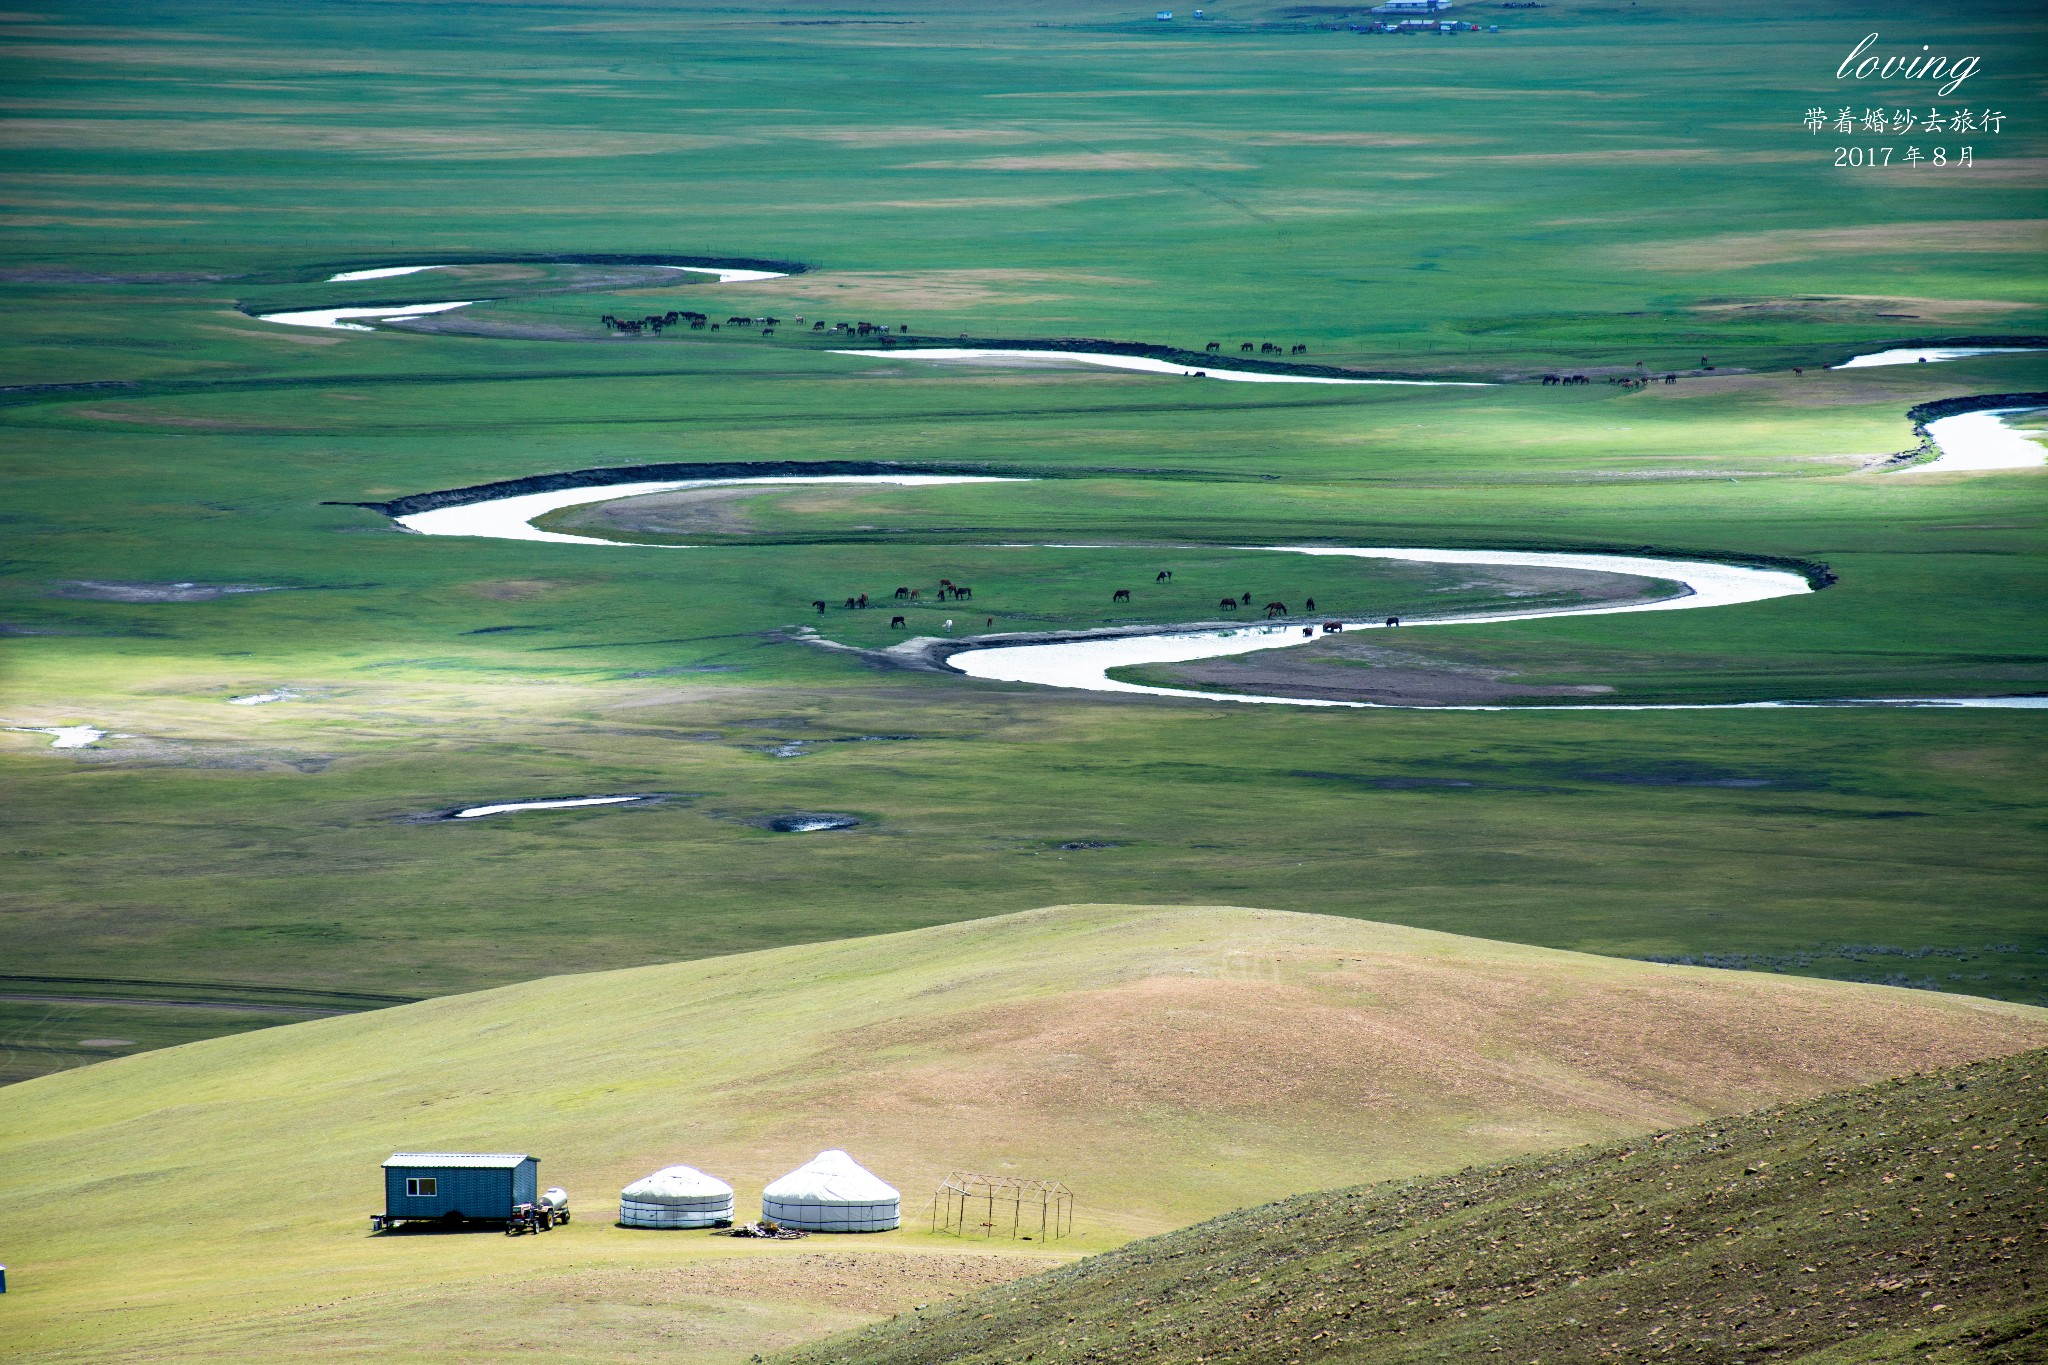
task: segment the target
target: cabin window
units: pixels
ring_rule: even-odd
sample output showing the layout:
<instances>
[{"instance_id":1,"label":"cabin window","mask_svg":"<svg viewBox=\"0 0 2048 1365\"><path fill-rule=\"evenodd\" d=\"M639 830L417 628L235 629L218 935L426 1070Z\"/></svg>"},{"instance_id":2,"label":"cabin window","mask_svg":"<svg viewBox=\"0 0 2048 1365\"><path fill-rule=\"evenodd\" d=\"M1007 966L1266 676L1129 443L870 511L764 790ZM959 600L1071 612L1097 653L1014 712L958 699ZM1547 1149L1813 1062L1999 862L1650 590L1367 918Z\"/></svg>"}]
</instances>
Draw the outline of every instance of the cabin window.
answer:
<instances>
[{"instance_id":1,"label":"cabin window","mask_svg":"<svg viewBox=\"0 0 2048 1365\"><path fill-rule=\"evenodd\" d=\"M437 1179L430 1177L413 1177L406 1180L406 1192L409 1197L435 1197L437 1193Z\"/></svg>"}]
</instances>

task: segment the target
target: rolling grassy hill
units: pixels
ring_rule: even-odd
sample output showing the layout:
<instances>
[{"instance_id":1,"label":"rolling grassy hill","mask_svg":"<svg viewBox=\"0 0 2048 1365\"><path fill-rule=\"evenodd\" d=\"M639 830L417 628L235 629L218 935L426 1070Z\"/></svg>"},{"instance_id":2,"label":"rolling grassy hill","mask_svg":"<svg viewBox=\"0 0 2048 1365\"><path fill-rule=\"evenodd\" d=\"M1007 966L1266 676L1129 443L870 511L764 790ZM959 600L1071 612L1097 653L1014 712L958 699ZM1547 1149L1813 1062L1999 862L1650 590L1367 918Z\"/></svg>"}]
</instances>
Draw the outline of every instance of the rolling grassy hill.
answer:
<instances>
[{"instance_id":1,"label":"rolling grassy hill","mask_svg":"<svg viewBox=\"0 0 2048 1365\"><path fill-rule=\"evenodd\" d=\"M1217 907L1067 906L897 934L520 985L221 1038L36 1079L0 1091L0 1203L9 1210L10 1349L17 1360L470 1360L524 1341L571 1360L740 1360L943 1296L1250 1204L1346 1182L1431 1175L1579 1143L1631 1139L1703 1117L2048 1043L2048 1011L1974 998L1594 957L1335 917ZM609 1227L615 1190L657 1166L685 1160L731 1179L745 1207L763 1182L825 1147L843 1145L904 1191L910 1226L896 1234L769 1246ZM366 1235L382 1158L395 1149L530 1150L575 1199L579 1220L544 1237ZM1078 1192L1078 1235L1061 1244L967 1243L921 1230L917 1216L949 1168L1060 1177Z\"/></svg>"},{"instance_id":2,"label":"rolling grassy hill","mask_svg":"<svg viewBox=\"0 0 2048 1365\"><path fill-rule=\"evenodd\" d=\"M1611 1145L1438 1177L1308 1195L1229 1215L798 1353L791 1365L968 1365L981 1362L1354 1362L1680 1360L2027 1362L2048 1353L2043 1133L2048 1127L2048 1053L2035 1051Z\"/></svg>"}]
</instances>

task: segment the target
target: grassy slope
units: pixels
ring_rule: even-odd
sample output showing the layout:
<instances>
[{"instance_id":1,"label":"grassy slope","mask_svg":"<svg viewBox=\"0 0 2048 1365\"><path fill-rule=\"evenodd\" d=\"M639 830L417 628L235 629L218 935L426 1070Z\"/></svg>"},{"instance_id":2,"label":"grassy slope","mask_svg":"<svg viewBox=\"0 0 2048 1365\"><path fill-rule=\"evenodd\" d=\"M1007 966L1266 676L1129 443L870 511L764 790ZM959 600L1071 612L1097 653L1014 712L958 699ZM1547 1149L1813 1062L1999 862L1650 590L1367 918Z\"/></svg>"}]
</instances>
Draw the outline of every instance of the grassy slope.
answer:
<instances>
[{"instance_id":1,"label":"grassy slope","mask_svg":"<svg viewBox=\"0 0 2048 1365\"><path fill-rule=\"evenodd\" d=\"M930 1188L951 1167L1065 1178L1078 1192L1079 1236L1049 1251L1095 1250L1237 1206L1345 1180L1435 1173L1580 1141L1604 1139L2048 1041L2048 1013L2022 1006L1788 978L1630 963L1337 918L1246 909L1096 907L1053 909L891 936L520 985L377 1013L240 1035L29 1081L0 1093L0 1196L10 1210L10 1343L20 1359L470 1359L531 1328L578 1359L623 1360L668 1344L693 1359L731 1360L1002 1273L986 1267L866 1258L989 1250L916 1229ZM892 1235L780 1247L609 1228L611 1191L653 1167L682 1159L726 1175L749 1201L764 1181L823 1147L843 1144L904 1190L912 1227ZM393 1148L531 1150L574 1196L580 1219L548 1237L365 1237L379 1160ZM836 1300L788 1256L850 1255ZM676 1331L698 1302L714 1303L723 1335ZM519 1312L476 1316L476 1305L509 1297ZM765 1303L782 1325L766 1332L747 1305ZM1027 1244L1000 1244L1003 1255L1047 1255Z\"/></svg>"},{"instance_id":2,"label":"grassy slope","mask_svg":"<svg viewBox=\"0 0 2048 1365\"><path fill-rule=\"evenodd\" d=\"M1656 1135L1654 1141L1588 1148L1434 1178L1309 1195L1233 1214L1001 1289L922 1311L788 1357L818 1365L968 1365L979 1362L1358 1362L1651 1360L1655 1359L1988 1362L2038 1361L2048 1326L2034 1279L2048 1275L2042 1212L2048 1053L2035 1051Z\"/></svg>"},{"instance_id":3,"label":"grassy slope","mask_svg":"<svg viewBox=\"0 0 2048 1365\"><path fill-rule=\"evenodd\" d=\"M1826 558L1844 581L1819 597L1743 609L1447 632L1442 649L1642 700L2039 690L2048 676L2038 619L2043 480L2031 475L1897 481L1840 472L1911 443L1904 408L1940 394L2048 388L2041 356L1791 378L1782 368L1912 333L2048 332L2032 230L1982 226L2035 217L2042 130L2011 121L1973 179L1837 173L1797 120L1838 60L1838 18L1686 3L1494 13L1511 32L1465 40L1361 39L1253 10L1201 32L1131 22L1120 4L947 7L908 0L896 11L796 16L915 22L796 25L773 6L458 7L106 5L10 29L10 226L0 362L11 382L134 382L136 389L7 403L0 438L10 478L3 607L7 638L5 722L96 721L130 736L82 758L0 733L10 804L4 941L24 972L416 993L902 927L1068 899L1251 899L1602 952L1770 954L1797 968L2043 1000L2038 722L2026 716L1285 717L876 677L855 662L766 641L816 597L970 569L982 613L1028 623L1048 564L961 547L1024 539L1633 544ZM314 288L325 270L444 252L584 250L791 256L816 269L769 285L509 298L478 317L575 321L671 306L900 319L927 333L1304 340L1319 361L1492 373L1716 359L1718 374L1666 389L1298 390L1084 374L979 375L852 360L727 333L601 344L284 331L234 309L392 296L396 282ZM781 518L786 541L683 553L414 541L344 501L624 460L825 456L1201 473L867 496ZM254 1017L0 1001L7 1076L92 1056L91 1037L167 1043ZM460 801L623 788L702 793L659 812L539 818L458 833L385 818ZM2030 11L2000 0L1957 31L1986 55L1972 101L2022 108ZM66 578L252 582L328 588L149 608L50 597ZM856 810L866 830L827 842L770 838L728 819L793 807ZM1287 580L1217 583L1195 573L1137 605L1158 620ZM772 760L747 744L802 734L928 736ZM309 699L246 711L221 702L284 682ZM1385 789L1411 777L1476 781L1470 789ZM1663 782L1767 778L1755 791Z\"/></svg>"}]
</instances>

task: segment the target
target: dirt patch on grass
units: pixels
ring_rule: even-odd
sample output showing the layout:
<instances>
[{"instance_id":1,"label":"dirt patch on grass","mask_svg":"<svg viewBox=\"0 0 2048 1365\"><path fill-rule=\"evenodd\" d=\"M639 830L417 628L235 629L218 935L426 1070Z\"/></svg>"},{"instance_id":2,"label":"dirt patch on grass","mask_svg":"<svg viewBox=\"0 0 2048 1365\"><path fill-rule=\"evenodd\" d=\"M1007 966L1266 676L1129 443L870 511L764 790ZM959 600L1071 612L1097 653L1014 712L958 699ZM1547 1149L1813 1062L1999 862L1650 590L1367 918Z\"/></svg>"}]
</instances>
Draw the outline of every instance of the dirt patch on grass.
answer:
<instances>
[{"instance_id":1,"label":"dirt patch on grass","mask_svg":"<svg viewBox=\"0 0 2048 1365\"><path fill-rule=\"evenodd\" d=\"M55 266L43 267L30 266L0 269L0 281L40 284L122 285L139 284L220 282L234 277L225 275L190 271L96 272Z\"/></svg>"},{"instance_id":2,"label":"dirt patch on grass","mask_svg":"<svg viewBox=\"0 0 2048 1365\"><path fill-rule=\"evenodd\" d=\"M1853 322L1874 322L1883 320L1962 321L2035 308L2033 304L1999 300L1941 299L1906 296L1844 295L1810 295L1802 296L1768 296L1707 300L1692 306L1688 311L1708 315L1753 315L1784 319Z\"/></svg>"},{"instance_id":3,"label":"dirt patch on grass","mask_svg":"<svg viewBox=\"0 0 2048 1365\"><path fill-rule=\"evenodd\" d=\"M212 584L196 582L132 582L97 580L65 580L58 583L48 596L68 599L143 604L212 601L225 596L292 590L281 586L244 584Z\"/></svg>"},{"instance_id":4,"label":"dirt patch on grass","mask_svg":"<svg viewBox=\"0 0 2048 1365\"><path fill-rule=\"evenodd\" d=\"M1837 254L1916 255L1927 253L2039 253L2048 243L2048 219L1922 222L1907 227L1891 224L1841 228L1728 233L1621 248L1618 254L1638 265L1661 270L1736 269L1792 262Z\"/></svg>"},{"instance_id":5,"label":"dirt patch on grass","mask_svg":"<svg viewBox=\"0 0 2048 1365\"><path fill-rule=\"evenodd\" d=\"M629 1301L648 1293L657 1301L681 1297L709 1297L802 1302L872 1316L895 1312L931 1297L948 1297L1011 1281L1045 1268L1042 1262L1015 1256L867 1252L742 1256L651 1271L598 1272L574 1277L582 1287L603 1293L610 1301Z\"/></svg>"},{"instance_id":6,"label":"dirt patch on grass","mask_svg":"<svg viewBox=\"0 0 2048 1365\"><path fill-rule=\"evenodd\" d=\"M783 125L757 129L761 135L772 140L792 139L862 147L877 147L955 143L1010 144L1045 140L1039 135L1025 130L966 126L934 126L906 125L839 128L807 125Z\"/></svg>"},{"instance_id":7,"label":"dirt patch on grass","mask_svg":"<svg viewBox=\"0 0 2048 1365\"><path fill-rule=\"evenodd\" d=\"M752 510L763 498L774 497L778 511L809 515L843 512L858 506L860 495L873 489L851 492L841 489L806 490L772 486L687 489L583 507L545 519L548 528L603 533L751 535L760 529Z\"/></svg>"},{"instance_id":8,"label":"dirt patch on grass","mask_svg":"<svg viewBox=\"0 0 2048 1365\"><path fill-rule=\"evenodd\" d=\"M1002 156L957 160L939 160L911 163L898 169L1018 171L1075 171L1244 170L1255 169L1250 164L1220 158L1145 152L1097 152Z\"/></svg>"},{"instance_id":9,"label":"dirt patch on grass","mask_svg":"<svg viewBox=\"0 0 2048 1365\"><path fill-rule=\"evenodd\" d=\"M1093 288L1142 285L1147 282L1126 277L1079 272L1008 269L961 269L893 272L813 272L785 279L748 283L747 299L784 299L834 308L879 310L925 308L957 311L995 303L1011 305L1060 301Z\"/></svg>"},{"instance_id":10,"label":"dirt patch on grass","mask_svg":"<svg viewBox=\"0 0 2048 1365\"><path fill-rule=\"evenodd\" d=\"M1436 135L1416 134L1386 134L1367 132L1315 132L1269 131L1237 133L1218 131L1205 134L1210 138L1250 146L1328 146L1392 148L1444 144L1471 140Z\"/></svg>"},{"instance_id":11,"label":"dirt patch on grass","mask_svg":"<svg viewBox=\"0 0 2048 1365\"><path fill-rule=\"evenodd\" d=\"M1464 163L1513 165L1518 164L1603 165L1618 162L1641 164L1671 164L1787 163L1806 161L1809 156L1799 153L1752 152L1731 152L1718 148L1612 148L1593 151L1510 153L1467 156L1460 159Z\"/></svg>"},{"instance_id":12,"label":"dirt patch on grass","mask_svg":"<svg viewBox=\"0 0 2048 1365\"><path fill-rule=\"evenodd\" d=\"M483 581L460 585L460 591L492 601L527 601L549 595L574 585L562 580L532 579L505 579Z\"/></svg>"},{"instance_id":13,"label":"dirt patch on grass","mask_svg":"<svg viewBox=\"0 0 2048 1365\"><path fill-rule=\"evenodd\" d=\"M97 407L81 407L73 409L74 415L94 420L166 427L215 430L253 430L261 428L252 424L232 419L185 416L144 410Z\"/></svg>"},{"instance_id":14,"label":"dirt patch on grass","mask_svg":"<svg viewBox=\"0 0 2048 1365\"><path fill-rule=\"evenodd\" d=\"M1317 1123L1334 1114L1384 1123L1405 1112L1444 1108L1502 1118L1515 1113L1571 1115L1580 1123L1656 1125L1826 1091L1847 1074L1873 1078L2000 1053L2048 1037L2048 1025L2007 1015L1961 1017L1945 1002L1870 996L1827 983L1698 971L1637 978L1535 973L1510 965L1355 952L1315 944L1257 957L1192 958L1183 974L1159 975L1068 996L1058 1010L1029 999L854 1029L805 1071L818 1079L782 1092L794 1113L842 1112L853 1127L903 1132L919 1113L954 1109L959 1095L1005 1095L1012 1104L977 1121L1000 1125L1026 1110L1087 1126L1153 1113Z\"/></svg>"}]
</instances>

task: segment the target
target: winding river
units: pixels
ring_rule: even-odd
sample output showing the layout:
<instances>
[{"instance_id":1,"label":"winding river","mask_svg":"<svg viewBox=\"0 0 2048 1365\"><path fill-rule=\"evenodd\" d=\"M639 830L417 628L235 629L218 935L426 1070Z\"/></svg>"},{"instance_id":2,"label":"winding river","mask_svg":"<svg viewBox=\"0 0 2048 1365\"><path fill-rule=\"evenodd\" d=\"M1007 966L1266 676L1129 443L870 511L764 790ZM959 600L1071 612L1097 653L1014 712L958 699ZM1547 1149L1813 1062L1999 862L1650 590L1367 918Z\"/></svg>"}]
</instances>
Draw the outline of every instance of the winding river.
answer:
<instances>
[{"instance_id":1,"label":"winding river","mask_svg":"<svg viewBox=\"0 0 2048 1365\"><path fill-rule=\"evenodd\" d=\"M943 642L954 648L945 664L956 672L983 679L1080 690L1262 704L1361 709L1523 711L1546 710L1707 710L1856 706L2044 708L2048 698L1861 699L1836 701L1669 704L1574 703L1562 706L1414 706L1212 692L1137 684L1109 677L1110 671L1138 665L1188 662L1308 644L1297 626L1218 629L1163 626L1154 631L1008 643L1000 636ZM1647 601L1408 619L1406 627L1518 621L1564 616L1710 608L1803 595L1814 590L1799 573L1718 562L1619 555L1520 551L1456 550L1413 547L1237 546L1242 551L1506 567L1560 568L1654 578L1679 583L1681 594ZM531 519L562 508L695 487L867 484L918 486L1029 481L1003 476L885 474L632 481L494 498L398 516L397 523L418 534L552 542L611 548L688 549L687 545L648 545L543 531ZM1347 620L1346 630L1383 629L1381 621Z\"/></svg>"},{"instance_id":2,"label":"winding river","mask_svg":"<svg viewBox=\"0 0 2048 1365\"><path fill-rule=\"evenodd\" d=\"M1574 703L1563 706L1392 707L1377 703L1211 692L1131 683L1108 676L1116 669L1246 654L1308 643L1297 627L1167 628L1006 644L1001 636L952 642L946 666L971 677L1052 687L1257 704L1367 709L1500 710L1638 710L1775 708L1792 706L2045 707L2048 698L1879 699L1661 705ZM1810 593L1813 587L1798 573L1733 564L1619 555L1390 547L1262 546L1237 550L1482 566L1562 568L1676 581L1681 594L1647 601L1410 619L1409 626L1488 623L1553 617L1730 606ZM397 523L415 533L619 548L691 548L685 545L646 545L542 530L531 523L541 515L566 508L688 488L863 483L916 486L1020 481L1004 476L869 474L772 476L630 481L499 497L398 515ZM909 348L835 350L859 358L1015 365L1090 365L1138 372L1239 382L1486 387L1478 382L1357 378L1234 370L1107 352L988 348ZM2048 452L2003 420L2020 409L1995 409L1948 417L1926 424L1941 456L1915 469L1926 472L1966 472L2041 467ZM258 315L271 323L338 330L373 331L348 319L394 321L462 308L478 299L316 309ZM1857 356L1832 368L1851 369L2030 351L2031 347L1898 348ZM666 265L659 268L711 275L721 284L778 278L787 271ZM352 282L415 275L447 265L402 265L336 273L328 282ZM1386 628L1375 621L1344 621L1346 630Z\"/></svg>"},{"instance_id":3,"label":"winding river","mask_svg":"<svg viewBox=\"0 0 2048 1365\"><path fill-rule=\"evenodd\" d=\"M1859 355L1829 368L1839 370L1879 367L1919 363L1937 363L1984 355L2030 353L2043 349L2038 347L1959 347L1899 348Z\"/></svg>"},{"instance_id":4,"label":"winding river","mask_svg":"<svg viewBox=\"0 0 2048 1365\"><path fill-rule=\"evenodd\" d=\"M831 353L865 358L1048 367L1081 365L1236 382L1444 387L1494 387L1484 382L1410 379L1358 378L1232 370L1107 352L1039 350L1035 349L906 347L898 349L842 349Z\"/></svg>"}]
</instances>

